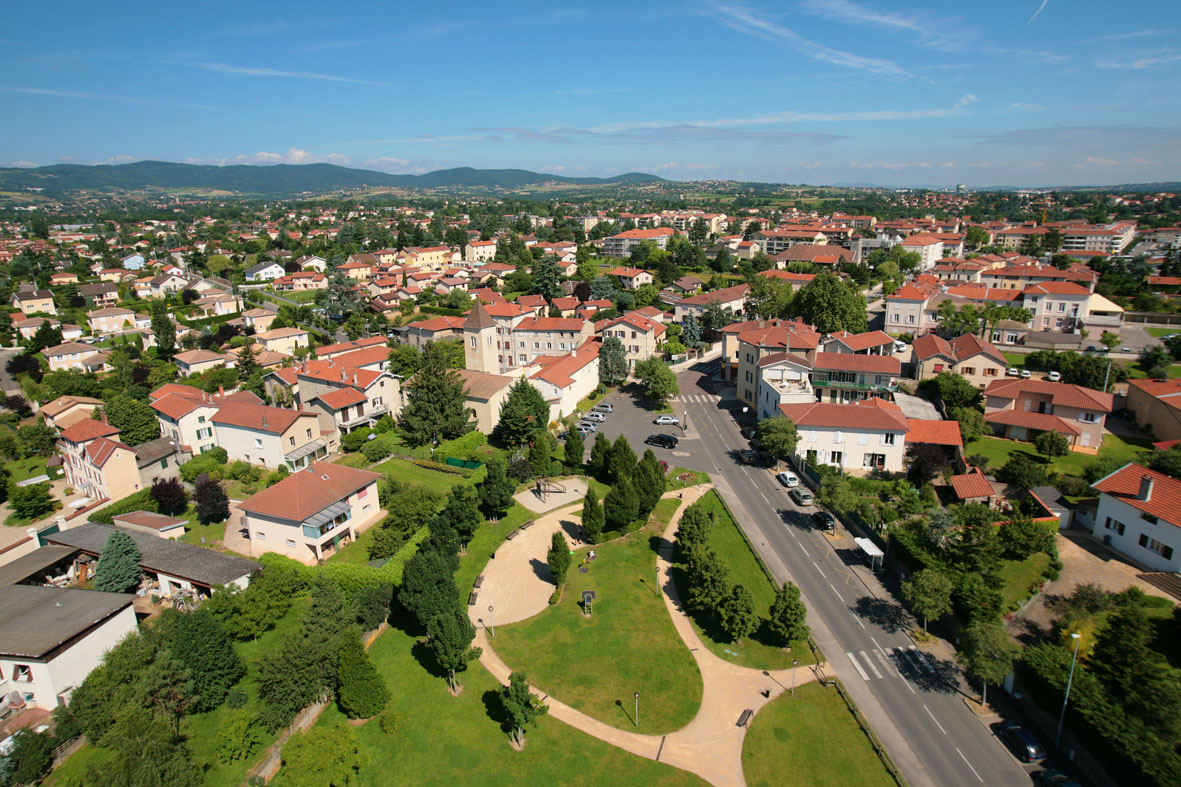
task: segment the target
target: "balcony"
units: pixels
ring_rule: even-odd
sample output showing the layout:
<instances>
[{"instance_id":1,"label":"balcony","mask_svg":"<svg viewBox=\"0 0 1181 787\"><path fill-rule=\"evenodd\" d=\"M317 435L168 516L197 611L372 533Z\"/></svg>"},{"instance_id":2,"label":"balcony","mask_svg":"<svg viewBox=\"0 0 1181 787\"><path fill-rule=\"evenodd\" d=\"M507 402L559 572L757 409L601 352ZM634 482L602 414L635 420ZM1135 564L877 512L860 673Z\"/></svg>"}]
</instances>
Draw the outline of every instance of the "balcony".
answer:
<instances>
[{"instance_id":1,"label":"balcony","mask_svg":"<svg viewBox=\"0 0 1181 787\"><path fill-rule=\"evenodd\" d=\"M893 381L885 383L862 383L849 381L833 380L814 380L813 384L817 389L836 388L834 389L874 392L879 391L886 391L893 392L897 390L897 384Z\"/></svg>"},{"instance_id":2,"label":"balcony","mask_svg":"<svg viewBox=\"0 0 1181 787\"><path fill-rule=\"evenodd\" d=\"M366 425L375 421L384 414L389 412L389 407L385 405L381 405L375 407L367 412L357 415L350 419L344 420L338 422L340 428L344 430L350 430L358 426Z\"/></svg>"},{"instance_id":3,"label":"balcony","mask_svg":"<svg viewBox=\"0 0 1181 787\"><path fill-rule=\"evenodd\" d=\"M318 542L341 527L347 525L351 518L351 509L346 501L342 500L334 503L310 517L301 525L304 537Z\"/></svg>"}]
</instances>

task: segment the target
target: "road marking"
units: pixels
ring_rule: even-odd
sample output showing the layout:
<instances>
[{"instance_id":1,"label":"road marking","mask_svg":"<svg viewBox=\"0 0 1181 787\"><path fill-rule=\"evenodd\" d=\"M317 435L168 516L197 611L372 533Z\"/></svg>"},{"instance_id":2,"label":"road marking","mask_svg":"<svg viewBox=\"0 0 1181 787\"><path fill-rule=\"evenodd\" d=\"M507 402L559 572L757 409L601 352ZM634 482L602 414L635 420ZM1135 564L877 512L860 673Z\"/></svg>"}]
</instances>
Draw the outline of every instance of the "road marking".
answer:
<instances>
[{"instance_id":1,"label":"road marking","mask_svg":"<svg viewBox=\"0 0 1181 787\"><path fill-rule=\"evenodd\" d=\"M842 602L843 604L844 600L836 589L832 584L833 583L829 583L830 588L832 589L834 593Z\"/></svg>"},{"instance_id":2,"label":"road marking","mask_svg":"<svg viewBox=\"0 0 1181 787\"><path fill-rule=\"evenodd\" d=\"M894 671L897 676L901 677L901 674L887 652L877 643L876 638L871 636L871 639L876 647L880 658L884 665L888 665L886 669Z\"/></svg>"},{"instance_id":3,"label":"road marking","mask_svg":"<svg viewBox=\"0 0 1181 787\"><path fill-rule=\"evenodd\" d=\"M806 556L810 558L810 552L809 554L805 547L801 542L800 547L801 551L803 551Z\"/></svg>"},{"instance_id":4,"label":"road marking","mask_svg":"<svg viewBox=\"0 0 1181 787\"><path fill-rule=\"evenodd\" d=\"M846 652L846 654L852 664L864 680L868 681L869 677L865 670L860 665L852 652Z\"/></svg>"},{"instance_id":5,"label":"road marking","mask_svg":"<svg viewBox=\"0 0 1181 787\"><path fill-rule=\"evenodd\" d=\"M922 706L932 720L944 735L947 735L946 731L934 716L925 704Z\"/></svg>"},{"instance_id":6,"label":"road marking","mask_svg":"<svg viewBox=\"0 0 1181 787\"><path fill-rule=\"evenodd\" d=\"M923 671L929 673L933 671L924 654L918 650L917 646L912 645L909 649L910 655L912 655L920 667Z\"/></svg>"},{"instance_id":7,"label":"road marking","mask_svg":"<svg viewBox=\"0 0 1181 787\"><path fill-rule=\"evenodd\" d=\"M815 566L820 574L824 577L826 577L826 576L819 566L814 560L813 562L814 566Z\"/></svg>"},{"instance_id":8,"label":"road marking","mask_svg":"<svg viewBox=\"0 0 1181 787\"><path fill-rule=\"evenodd\" d=\"M866 628L864 624L861 620L859 616L855 615L854 616L854 620L861 626L863 630Z\"/></svg>"},{"instance_id":9,"label":"road marking","mask_svg":"<svg viewBox=\"0 0 1181 787\"><path fill-rule=\"evenodd\" d=\"M876 666L865 651L861 651L860 653L865 662L877 678L880 679L884 676L878 671Z\"/></svg>"},{"instance_id":10,"label":"road marking","mask_svg":"<svg viewBox=\"0 0 1181 787\"><path fill-rule=\"evenodd\" d=\"M762 498L769 507L771 505L769 500L761 490L760 489L759 493Z\"/></svg>"},{"instance_id":11,"label":"road marking","mask_svg":"<svg viewBox=\"0 0 1181 787\"><path fill-rule=\"evenodd\" d=\"M975 769L967 759L962 753L957 746L956 750L959 755L968 766L969 768L980 782L983 783L984 781Z\"/></svg>"}]
</instances>

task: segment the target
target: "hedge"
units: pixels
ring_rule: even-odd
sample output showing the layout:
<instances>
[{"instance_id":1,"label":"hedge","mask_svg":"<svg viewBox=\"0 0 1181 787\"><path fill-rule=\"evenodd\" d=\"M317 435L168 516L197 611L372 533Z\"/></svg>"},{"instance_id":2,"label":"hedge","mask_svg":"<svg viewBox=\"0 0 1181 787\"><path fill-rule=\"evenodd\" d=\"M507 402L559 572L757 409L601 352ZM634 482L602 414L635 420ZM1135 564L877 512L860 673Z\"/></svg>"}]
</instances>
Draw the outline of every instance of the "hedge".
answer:
<instances>
[{"instance_id":1,"label":"hedge","mask_svg":"<svg viewBox=\"0 0 1181 787\"><path fill-rule=\"evenodd\" d=\"M140 510L158 513L157 502L150 497L150 487L114 502L103 508L91 513L87 517L89 521L107 524L112 524L115 516Z\"/></svg>"}]
</instances>

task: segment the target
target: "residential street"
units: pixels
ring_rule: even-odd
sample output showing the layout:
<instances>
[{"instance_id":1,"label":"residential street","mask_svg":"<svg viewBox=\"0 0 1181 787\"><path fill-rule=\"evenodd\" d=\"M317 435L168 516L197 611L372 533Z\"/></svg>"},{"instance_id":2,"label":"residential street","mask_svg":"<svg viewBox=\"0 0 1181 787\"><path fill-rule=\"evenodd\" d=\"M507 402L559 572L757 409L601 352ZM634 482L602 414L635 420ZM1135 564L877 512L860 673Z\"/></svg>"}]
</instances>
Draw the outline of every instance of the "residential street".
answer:
<instances>
[{"instance_id":1,"label":"residential street","mask_svg":"<svg viewBox=\"0 0 1181 787\"><path fill-rule=\"evenodd\" d=\"M718 368L714 361L679 375L681 395L672 404L677 417L688 416L686 429L652 426L653 414L638 407L626 396L610 397L616 409L599 430L608 435L627 434L640 454L644 437L655 432L673 434L681 440L676 450L654 449L659 459L708 473L778 580L790 579L802 588L814 637L828 659L828 670L842 680L911 785L985 784L1006 785L1029 783L1029 775L990 730L987 723L998 718L981 720L965 705L961 673L948 656L939 659L918 649L905 632L908 615L861 565L852 536L839 527L837 537L828 537L810 527L811 510L797 507L767 469L742 465L733 457L734 450L748 447L731 412L733 389L716 390L708 375Z\"/></svg>"}]
</instances>

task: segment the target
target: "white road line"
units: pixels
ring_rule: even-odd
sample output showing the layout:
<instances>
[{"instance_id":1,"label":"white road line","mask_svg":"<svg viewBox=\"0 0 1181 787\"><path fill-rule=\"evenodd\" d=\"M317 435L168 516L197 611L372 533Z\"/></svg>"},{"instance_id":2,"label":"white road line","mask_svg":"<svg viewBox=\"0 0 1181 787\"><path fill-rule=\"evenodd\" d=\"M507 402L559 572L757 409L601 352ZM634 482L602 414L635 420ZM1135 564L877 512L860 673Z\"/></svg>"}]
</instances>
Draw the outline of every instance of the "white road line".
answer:
<instances>
[{"instance_id":1,"label":"white road line","mask_svg":"<svg viewBox=\"0 0 1181 787\"><path fill-rule=\"evenodd\" d=\"M897 676L901 677L901 674L887 652L877 643L876 638L871 636L871 639L876 647L880 658L888 670L892 670Z\"/></svg>"},{"instance_id":2,"label":"white road line","mask_svg":"<svg viewBox=\"0 0 1181 787\"><path fill-rule=\"evenodd\" d=\"M861 626L864 631L866 627L864 624L861 620L859 616L854 615L854 620Z\"/></svg>"},{"instance_id":3,"label":"white road line","mask_svg":"<svg viewBox=\"0 0 1181 787\"><path fill-rule=\"evenodd\" d=\"M957 747L956 750L965 763L973 773L982 784L984 781L975 769L967 759Z\"/></svg>"},{"instance_id":4,"label":"white road line","mask_svg":"<svg viewBox=\"0 0 1181 787\"><path fill-rule=\"evenodd\" d=\"M826 576L819 566L814 560L813 562L814 566L815 566L819 573L821 573L822 577L826 577Z\"/></svg>"},{"instance_id":5,"label":"white road line","mask_svg":"<svg viewBox=\"0 0 1181 787\"><path fill-rule=\"evenodd\" d=\"M762 491L759 491L760 496L765 502L768 506L772 506L769 500Z\"/></svg>"},{"instance_id":6,"label":"white road line","mask_svg":"<svg viewBox=\"0 0 1181 787\"><path fill-rule=\"evenodd\" d=\"M883 677L872 660L865 651L860 651L860 654L869 668L879 680Z\"/></svg>"},{"instance_id":7,"label":"white road line","mask_svg":"<svg viewBox=\"0 0 1181 787\"><path fill-rule=\"evenodd\" d=\"M807 550L805 546L801 543L800 547L801 551L803 551L806 556L810 558L810 554Z\"/></svg>"},{"instance_id":8,"label":"white road line","mask_svg":"<svg viewBox=\"0 0 1181 787\"><path fill-rule=\"evenodd\" d=\"M923 707L924 709L932 720L944 735L947 735L946 731L934 716L924 703Z\"/></svg>"},{"instance_id":9,"label":"white road line","mask_svg":"<svg viewBox=\"0 0 1181 787\"><path fill-rule=\"evenodd\" d=\"M853 652L846 652L846 654L852 664L864 680L868 681L869 677L868 675L855 658Z\"/></svg>"},{"instance_id":10,"label":"white road line","mask_svg":"<svg viewBox=\"0 0 1181 787\"><path fill-rule=\"evenodd\" d=\"M843 598L837 590L832 584L833 583L829 583L830 587L833 591L836 596L844 603L844 599Z\"/></svg>"}]
</instances>

